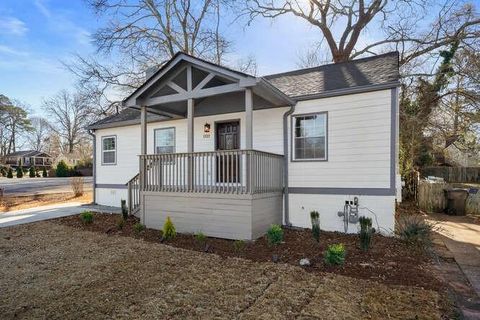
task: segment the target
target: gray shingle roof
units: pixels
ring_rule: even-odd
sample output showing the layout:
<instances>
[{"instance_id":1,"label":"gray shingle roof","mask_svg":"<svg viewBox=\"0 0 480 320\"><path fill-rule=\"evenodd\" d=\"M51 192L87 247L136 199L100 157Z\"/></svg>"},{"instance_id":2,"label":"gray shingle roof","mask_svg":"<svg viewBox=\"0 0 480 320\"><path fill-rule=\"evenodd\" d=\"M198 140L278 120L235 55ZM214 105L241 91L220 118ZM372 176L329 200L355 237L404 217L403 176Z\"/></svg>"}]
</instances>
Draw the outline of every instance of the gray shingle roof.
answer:
<instances>
[{"instance_id":1,"label":"gray shingle roof","mask_svg":"<svg viewBox=\"0 0 480 320\"><path fill-rule=\"evenodd\" d=\"M396 83L399 81L398 58L398 51L385 54L341 63L323 65L316 67L269 75L262 77L274 86L294 100L336 91L357 88ZM128 107L117 114L105 118L96 122L88 127L91 129L106 127L112 127L118 125L136 124L140 123L140 111ZM156 121L168 119L168 117L149 113L147 121Z\"/></svg>"},{"instance_id":2,"label":"gray shingle roof","mask_svg":"<svg viewBox=\"0 0 480 320\"><path fill-rule=\"evenodd\" d=\"M140 124L140 111L135 109L130 108L126 108L116 114L109 116L98 121L92 124L87 128L93 129L105 127L109 127L110 124L114 124L120 122L125 125L129 124L133 125L134 124ZM168 117L149 113L147 115L147 122L151 122L169 119Z\"/></svg>"},{"instance_id":3,"label":"gray shingle roof","mask_svg":"<svg viewBox=\"0 0 480 320\"><path fill-rule=\"evenodd\" d=\"M398 63L398 52L392 52L387 54L340 63L324 65L317 67L264 76L267 80L290 97L295 98L319 94L331 91L346 89L356 87L376 85L391 83L399 81Z\"/></svg>"},{"instance_id":4,"label":"gray shingle roof","mask_svg":"<svg viewBox=\"0 0 480 320\"><path fill-rule=\"evenodd\" d=\"M12 157L17 156L15 157L30 156L36 156L40 154L44 154L48 156L49 156L48 154L40 151L30 150L26 150L24 151L18 151L11 153L8 154L7 157Z\"/></svg>"}]
</instances>

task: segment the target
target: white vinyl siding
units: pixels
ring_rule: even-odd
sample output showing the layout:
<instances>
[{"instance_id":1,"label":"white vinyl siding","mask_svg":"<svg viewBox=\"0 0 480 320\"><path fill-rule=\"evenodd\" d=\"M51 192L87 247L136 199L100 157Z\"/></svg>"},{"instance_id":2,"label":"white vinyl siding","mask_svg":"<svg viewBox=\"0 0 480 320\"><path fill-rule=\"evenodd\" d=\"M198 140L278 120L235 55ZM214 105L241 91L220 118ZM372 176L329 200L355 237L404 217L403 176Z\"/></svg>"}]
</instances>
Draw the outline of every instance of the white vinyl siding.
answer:
<instances>
[{"instance_id":1,"label":"white vinyl siding","mask_svg":"<svg viewBox=\"0 0 480 320\"><path fill-rule=\"evenodd\" d=\"M328 161L301 161L289 163L289 187L336 188L390 188L391 153L391 90L379 91L304 101L297 102L293 116L312 113L328 112ZM289 121L289 137L291 137L291 121ZM291 139L289 139L289 150L291 150Z\"/></svg>"},{"instance_id":2,"label":"white vinyl siding","mask_svg":"<svg viewBox=\"0 0 480 320\"><path fill-rule=\"evenodd\" d=\"M116 136L106 136L102 137L102 150L101 154L102 158L102 164L105 165L112 165L116 164L116 160L117 146Z\"/></svg>"}]
</instances>

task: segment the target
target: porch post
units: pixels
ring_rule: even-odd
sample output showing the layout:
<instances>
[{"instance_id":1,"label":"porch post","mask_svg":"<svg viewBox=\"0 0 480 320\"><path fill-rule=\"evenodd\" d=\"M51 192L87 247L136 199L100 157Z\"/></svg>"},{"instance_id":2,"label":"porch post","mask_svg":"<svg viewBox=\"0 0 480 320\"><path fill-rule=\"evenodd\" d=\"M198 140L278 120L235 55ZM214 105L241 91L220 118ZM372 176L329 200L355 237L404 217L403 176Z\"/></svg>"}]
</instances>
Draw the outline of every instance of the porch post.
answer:
<instances>
[{"instance_id":1,"label":"porch post","mask_svg":"<svg viewBox=\"0 0 480 320\"><path fill-rule=\"evenodd\" d=\"M245 88L245 116L246 138L246 149L249 150L253 149L253 105L252 88ZM246 187L248 193L253 193L253 188L251 184L252 180L252 162L251 155L247 153L246 156Z\"/></svg>"},{"instance_id":2,"label":"porch post","mask_svg":"<svg viewBox=\"0 0 480 320\"><path fill-rule=\"evenodd\" d=\"M194 152L194 103L193 99L188 99L187 104L187 152L189 153ZM188 190L193 192L193 175L194 177L193 169L194 171L193 164L193 155L189 154L188 157L188 165L187 176Z\"/></svg>"},{"instance_id":3,"label":"porch post","mask_svg":"<svg viewBox=\"0 0 480 320\"><path fill-rule=\"evenodd\" d=\"M145 172L146 168L145 166L145 162L141 157L139 160L139 205L140 211L141 223L145 224L145 211L143 205L143 197L141 193L145 187ZM140 117L141 139L141 155L147 154L147 112L146 107L143 103L140 108L141 113Z\"/></svg>"},{"instance_id":4,"label":"porch post","mask_svg":"<svg viewBox=\"0 0 480 320\"><path fill-rule=\"evenodd\" d=\"M250 88L246 88L245 93L245 111L246 133L246 149L252 149L253 147L253 102L252 89Z\"/></svg>"},{"instance_id":5,"label":"porch post","mask_svg":"<svg viewBox=\"0 0 480 320\"><path fill-rule=\"evenodd\" d=\"M141 130L141 154L143 155L147 153L147 115L146 106L142 105L140 109L141 111L141 126L140 124Z\"/></svg>"}]
</instances>

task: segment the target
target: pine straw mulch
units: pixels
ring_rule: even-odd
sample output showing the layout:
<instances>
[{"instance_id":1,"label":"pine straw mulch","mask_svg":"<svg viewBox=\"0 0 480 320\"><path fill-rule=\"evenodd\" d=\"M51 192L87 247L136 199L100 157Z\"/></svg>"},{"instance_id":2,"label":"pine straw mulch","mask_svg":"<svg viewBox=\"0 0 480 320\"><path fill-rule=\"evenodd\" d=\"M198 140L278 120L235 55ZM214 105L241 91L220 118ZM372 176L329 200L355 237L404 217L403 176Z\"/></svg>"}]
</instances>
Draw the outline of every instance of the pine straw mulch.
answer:
<instances>
[{"instance_id":1,"label":"pine straw mulch","mask_svg":"<svg viewBox=\"0 0 480 320\"><path fill-rule=\"evenodd\" d=\"M97 232L90 232L68 227L63 223L42 222L0 229L0 313L4 319L20 318L73 319L132 319L334 319L441 319L438 292L415 287L391 286L374 282L331 274L306 272L300 268L288 264L260 263L249 260L202 253L115 235L111 236ZM99 216L93 226L99 225Z\"/></svg>"},{"instance_id":2,"label":"pine straw mulch","mask_svg":"<svg viewBox=\"0 0 480 320\"><path fill-rule=\"evenodd\" d=\"M360 249L358 235L348 235L337 232L322 232L319 244L313 239L310 230L284 228L284 242L276 247L268 244L266 236L255 241L247 242L242 250L235 249L235 241L216 238L207 238L206 243L198 243L192 234L178 234L175 238L163 243L171 246L196 251L214 253L224 257L237 257L259 262L270 262L275 254L279 262L298 266L300 259L307 258L314 264L310 267L305 268L306 271L317 273L325 272L338 274L360 279L373 280L386 284L415 286L438 291L443 290L445 286L432 273L431 259L425 252L419 251L407 246L395 238L378 235L374 235L371 249L366 252ZM83 224L78 216L63 217L51 221L79 229L136 238L156 243L161 243L160 231L152 229L147 229L138 234L134 230L133 225L139 221L136 217L129 217L122 229L118 228L117 224L121 217L117 215L94 213L94 223L87 225ZM346 248L346 259L344 266L326 266L323 261L323 253L327 246L334 243L343 243Z\"/></svg>"}]
</instances>

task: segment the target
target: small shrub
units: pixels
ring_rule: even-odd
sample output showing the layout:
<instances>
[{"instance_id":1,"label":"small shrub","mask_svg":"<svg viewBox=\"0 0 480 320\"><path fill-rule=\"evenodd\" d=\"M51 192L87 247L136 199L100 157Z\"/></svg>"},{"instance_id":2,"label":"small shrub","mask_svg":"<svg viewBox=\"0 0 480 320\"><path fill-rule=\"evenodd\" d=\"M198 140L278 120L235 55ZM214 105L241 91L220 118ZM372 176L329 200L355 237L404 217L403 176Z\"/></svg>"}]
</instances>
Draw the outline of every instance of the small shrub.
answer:
<instances>
[{"instance_id":1,"label":"small shrub","mask_svg":"<svg viewBox=\"0 0 480 320\"><path fill-rule=\"evenodd\" d=\"M372 236L373 236L374 230L372 227L372 219L367 217L363 216L359 218L360 228L360 246L362 250L366 251L370 248Z\"/></svg>"},{"instance_id":2,"label":"small shrub","mask_svg":"<svg viewBox=\"0 0 480 320\"><path fill-rule=\"evenodd\" d=\"M42 173L42 177L47 177L48 175L47 176L47 172L46 168L43 168Z\"/></svg>"},{"instance_id":3,"label":"small shrub","mask_svg":"<svg viewBox=\"0 0 480 320\"><path fill-rule=\"evenodd\" d=\"M138 234L145 230L145 226L142 224L138 222L134 224L133 227L135 233Z\"/></svg>"},{"instance_id":4,"label":"small shrub","mask_svg":"<svg viewBox=\"0 0 480 320\"><path fill-rule=\"evenodd\" d=\"M317 242L319 242L320 238L320 226L319 213L316 211L311 211L310 214L312 226L312 235Z\"/></svg>"},{"instance_id":5,"label":"small shrub","mask_svg":"<svg viewBox=\"0 0 480 320\"><path fill-rule=\"evenodd\" d=\"M125 220L123 218L119 218L117 222L117 228L120 230L122 230L125 224Z\"/></svg>"},{"instance_id":6,"label":"small shrub","mask_svg":"<svg viewBox=\"0 0 480 320\"><path fill-rule=\"evenodd\" d=\"M404 216L399 218L396 225L396 235L404 242L408 245L416 247L422 249L428 249L431 245L431 239L432 225L428 224L421 216L417 215L413 215L409 216Z\"/></svg>"},{"instance_id":7,"label":"small shrub","mask_svg":"<svg viewBox=\"0 0 480 320\"><path fill-rule=\"evenodd\" d=\"M176 236L176 232L175 227L173 223L170 218L171 217L167 217L163 227L163 237L165 240L169 240L174 238Z\"/></svg>"},{"instance_id":8,"label":"small shrub","mask_svg":"<svg viewBox=\"0 0 480 320\"><path fill-rule=\"evenodd\" d=\"M83 190L84 182L82 177L74 177L72 178L71 179L71 187L75 197L78 197L83 195L84 193L84 188Z\"/></svg>"},{"instance_id":9,"label":"small shrub","mask_svg":"<svg viewBox=\"0 0 480 320\"><path fill-rule=\"evenodd\" d=\"M12 168L9 168L7 175L7 178L13 178L13 172Z\"/></svg>"},{"instance_id":10,"label":"small shrub","mask_svg":"<svg viewBox=\"0 0 480 320\"><path fill-rule=\"evenodd\" d=\"M234 248L236 252L242 252L245 248L246 244L244 240L235 240L233 246L234 244Z\"/></svg>"},{"instance_id":11,"label":"small shrub","mask_svg":"<svg viewBox=\"0 0 480 320\"><path fill-rule=\"evenodd\" d=\"M56 177L56 169L52 168L51 167L48 171L48 177Z\"/></svg>"},{"instance_id":12,"label":"small shrub","mask_svg":"<svg viewBox=\"0 0 480 320\"><path fill-rule=\"evenodd\" d=\"M0 170L0 175L3 177L7 176L7 172L5 168L3 166Z\"/></svg>"},{"instance_id":13,"label":"small shrub","mask_svg":"<svg viewBox=\"0 0 480 320\"><path fill-rule=\"evenodd\" d=\"M84 224L89 224L93 223L94 217L93 213L88 211L86 211L80 214L80 218Z\"/></svg>"},{"instance_id":14,"label":"small shrub","mask_svg":"<svg viewBox=\"0 0 480 320\"><path fill-rule=\"evenodd\" d=\"M34 166L30 167L29 172L29 176L30 178L34 178L36 176L36 172L34 167L32 167Z\"/></svg>"},{"instance_id":15,"label":"small shrub","mask_svg":"<svg viewBox=\"0 0 480 320\"><path fill-rule=\"evenodd\" d=\"M22 178L23 176L23 168L21 167L17 167L16 172L16 177L18 178Z\"/></svg>"},{"instance_id":16,"label":"small shrub","mask_svg":"<svg viewBox=\"0 0 480 320\"><path fill-rule=\"evenodd\" d=\"M122 199L121 202L121 210L124 221L125 220L128 218L128 209L126 204L126 200Z\"/></svg>"},{"instance_id":17,"label":"small shrub","mask_svg":"<svg viewBox=\"0 0 480 320\"><path fill-rule=\"evenodd\" d=\"M56 176L59 177L68 177L70 171L68 165L62 160L57 164L56 171Z\"/></svg>"},{"instance_id":18,"label":"small shrub","mask_svg":"<svg viewBox=\"0 0 480 320\"><path fill-rule=\"evenodd\" d=\"M276 245L280 244L283 240L283 230L280 225L272 224L274 225L271 225L267 232L267 239L269 244L272 245Z\"/></svg>"},{"instance_id":19,"label":"small shrub","mask_svg":"<svg viewBox=\"0 0 480 320\"><path fill-rule=\"evenodd\" d=\"M199 232L195 234L194 233L194 237L195 241L201 245L204 245L206 242L207 237L206 236L204 233L200 232Z\"/></svg>"},{"instance_id":20,"label":"small shrub","mask_svg":"<svg viewBox=\"0 0 480 320\"><path fill-rule=\"evenodd\" d=\"M331 265L343 265L345 258L346 252L345 248L343 244L333 244L328 246L326 251L324 253L324 260L326 264Z\"/></svg>"}]
</instances>

